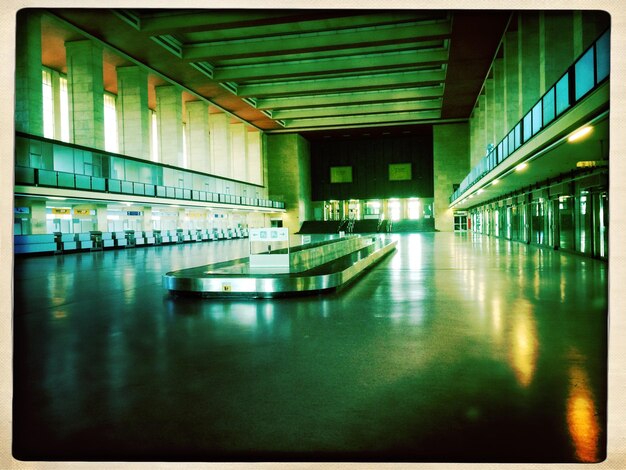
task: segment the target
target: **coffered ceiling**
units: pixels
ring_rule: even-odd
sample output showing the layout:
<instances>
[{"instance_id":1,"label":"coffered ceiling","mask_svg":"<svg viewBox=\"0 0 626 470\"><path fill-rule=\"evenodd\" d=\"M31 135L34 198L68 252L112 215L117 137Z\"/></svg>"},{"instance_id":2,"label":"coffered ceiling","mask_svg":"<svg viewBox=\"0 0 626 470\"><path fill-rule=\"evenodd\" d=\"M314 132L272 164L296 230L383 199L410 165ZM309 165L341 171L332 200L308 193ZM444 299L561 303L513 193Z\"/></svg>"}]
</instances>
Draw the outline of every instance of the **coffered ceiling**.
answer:
<instances>
[{"instance_id":1,"label":"coffered ceiling","mask_svg":"<svg viewBox=\"0 0 626 470\"><path fill-rule=\"evenodd\" d=\"M59 62L56 67L63 69L63 41L86 35L106 45L105 83L113 92L116 86L113 78L115 66L137 62L152 70L153 85L171 80L181 85L188 99L205 98L218 107L266 132L307 132L368 127L406 126L468 118L480 92L510 17L510 12L498 11L371 10L177 10L50 9L44 19L44 62Z\"/></svg>"}]
</instances>

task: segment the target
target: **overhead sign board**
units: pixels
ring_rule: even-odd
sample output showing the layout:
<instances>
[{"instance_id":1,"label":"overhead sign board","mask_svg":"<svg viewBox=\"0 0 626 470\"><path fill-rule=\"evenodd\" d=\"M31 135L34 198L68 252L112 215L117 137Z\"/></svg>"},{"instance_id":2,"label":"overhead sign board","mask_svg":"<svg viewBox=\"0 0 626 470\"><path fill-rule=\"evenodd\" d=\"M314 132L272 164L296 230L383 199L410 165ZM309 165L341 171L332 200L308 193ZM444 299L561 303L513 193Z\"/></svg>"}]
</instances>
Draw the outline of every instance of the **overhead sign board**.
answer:
<instances>
[{"instance_id":1,"label":"overhead sign board","mask_svg":"<svg viewBox=\"0 0 626 470\"><path fill-rule=\"evenodd\" d=\"M249 230L249 240L252 241L277 242L278 241L289 241L289 235L288 228L254 228Z\"/></svg>"}]
</instances>

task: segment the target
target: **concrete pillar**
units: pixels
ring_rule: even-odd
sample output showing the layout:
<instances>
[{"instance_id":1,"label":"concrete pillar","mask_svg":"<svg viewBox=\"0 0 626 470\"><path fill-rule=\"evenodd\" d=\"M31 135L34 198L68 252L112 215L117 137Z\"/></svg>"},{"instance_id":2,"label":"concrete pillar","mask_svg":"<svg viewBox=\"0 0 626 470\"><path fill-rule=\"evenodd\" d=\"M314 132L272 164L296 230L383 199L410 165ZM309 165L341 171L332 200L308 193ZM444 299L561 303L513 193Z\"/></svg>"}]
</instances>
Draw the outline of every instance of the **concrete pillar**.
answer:
<instances>
[{"instance_id":1,"label":"concrete pillar","mask_svg":"<svg viewBox=\"0 0 626 470\"><path fill-rule=\"evenodd\" d=\"M477 138L476 144L477 146L477 153L472 156L471 167L475 166L485 156L487 143L486 132L486 95L480 94L478 101L479 111L478 115Z\"/></svg>"},{"instance_id":2,"label":"concrete pillar","mask_svg":"<svg viewBox=\"0 0 626 470\"><path fill-rule=\"evenodd\" d=\"M95 210L96 208L96 223L97 227L95 230L104 232L108 231L108 221L107 217L108 213L108 209L106 204L101 205L96 205Z\"/></svg>"},{"instance_id":3,"label":"concrete pillar","mask_svg":"<svg viewBox=\"0 0 626 470\"><path fill-rule=\"evenodd\" d=\"M182 94L178 87L171 85L155 86L157 103L157 116L159 161L162 163L180 167L184 167L183 156L183 137Z\"/></svg>"},{"instance_id":4,"label":"concrete pillar","mask_svg":"<svg viewBox=\"0 0 626 470\"><path fill-rule=\"evenodd\" d=\"M497 144L495 132L496 122L495 81L493 77L487 79L485 85L485 108L486 112L485 133L486 145L493 144Z\"/></svg>"},{"instance_id":5,"label":"concrete pillar","mask_svg":"<svg viewBox=\"0 0 626 470\"><path fill-rule=\"evenodd\" d=\"M283 216L283 226L289 228L290 234L298 231L303 221L311 219L310 153L308 142L298 134L277 134L275 135L265 135L268 167L268 178L267 182L269 199L285 202L287 212Z\"/></svg>"},{"instance_id":6,"label":"concrete pillar","mask_svg":"<svg viewBox=\"0 0 626 470\"><path fill-rule=\"evenodd\" d=\"M540 14L536 12L524 12L519 14L518 37L519 41L518 52L520 68L520 78L521 114L525 115L538 100L541 96L540 81L541 71L540 48Z\"/></svg>"},{"instance_id":7,"label":"concrete pillar","mask_svg":"<svg viewBox=\"0 0 626 470\"><path fill-rule=\"evenodd\" d=\"M610 24L610 15L606 12L595 10L578 10L573 13L574 33L574 56L578 58L603 32L609 28Z\"/></svg>"},{"instance_id":8,"label":"concrete pillar","mask_svg":"<svg viewBox=\"0 0 626 470\"><path fill-rule=\"evenodd\" d=\"M153 229L152 218L152 207L150 206L145 206L141 208L141 209L143 213L142 226L142 230L147 231L152 231Z\"/></svg>"},{"instance_id":9,"label":"concrete pillar","mask_svg":"<svg viewBox=\"0 0 626 470\"><path fill-rule=\"evenodd\" d=\"M574 61L574 14L570 11L548 11L542 12L543 24L543 32L542 36L545 40L542 49L542 58L541 63L545 70L544 80L545 84L542 88L541 92L542 94L554 84Z\"/></svg>"},{"instance_id":10,"label":"concrete pillar","mask_svg":"<svg viewBox=\"0 0 626 470\"><path fill-rule=\"evenodd\" d=\"M254 130L248 130L247 135L247 181L254 184L263 184L263 177L262 173L263 165L262 160L261 137L261 132Z\"/></svg>"},{"instance_id":11,"label":"concrete pillar","mask_svg":"<svg viewBox=\"0 0 626 470\"><path fill-rule=\"evenodd\" d=\"M498 57L494 62L493 68L494 72L494 101L495 105L494 114L494 144L497 144L508 133L509 129L507 125L505 117L506 113L506 104L504 90L505 79L504 76L504 60Z\"/></svg>"},{"instance_id":12,"label":"concrete pillar","mask_svg":"<svg viewBox=\"0 0 626 470\"><path fill-rule=\"evenodd\" d=\"M232 178L232 169L230 147L229 116L224 113L211 113L209 117L210 134L211 166L215 175Z\"/></svg>"},{"instance_id":13,"label":"concrete pillar","mask_svg":"<svg viewBox=\"0 0 626 470\"><path fill-rule=\"evenodd\" d=\"M144 69L138 66L117 67L117 80L118 92L116 104L118 119L119 150L122 154L149 160L150 156L150 113L148 105L148 74Z\"/></svg>"},{"instance_id":14,"label":"concrete pillar","mask_svg":"<svg viewBox=\"0 0 626 470\"><path fill-rule=\"evenodd\" d=\"M453 232L454 228L452 209L448 209L450 196L453 192L453 184L459 184L470 171L470 148L469 127L467 123L445 124L433 126L433 162L434 184L434 201L433 206L436 230Z\"/></svg>"},{"instance_id":15,"label":"concrete pillar","mask_svg":"<svg viewBox=\"0 0 626 470\"><path fill-rule=\"evenodd\" d=\"M229 128L230 138L230 158L232 166L232 178L237 180L246 181L248 180L247 155L247 131L245 125L239 122L230 124Z\"/></svg>"},{"instance_id":16,"label":"concrete pillar","mask_svg":"<svg viewBox=\"0 0 626 470\"><path fill-rule=\"evenodd\" d=\"M43 118L42 67L41 22L41 16L28 10L22 10L17 13L15 81L15 127L16 131L27 133L43 137Z\"/></svg>"},{"instance_id":17,"label":"concrete pillar","mask_svg":"<svg viewBox=\"0 0 626 470\"><path fill-rule=\"evenodd\" d=\"M186 101L187 124L189 157L190 168L194 170L206 173L212 173L210 158L210 145L208 104L203 101Z\"/></svg>"},{"instance_id":18,"label":"concrete pillar","mask_svg":"<svg viewBox=\"0 0 626 470\"><path fill-rule=\"evenodd\" d=\"M509 130L520 121L522 117L520 110L520 77L519 46L518 31L506 33L504 43L504 72L505 84L504 88L506 107L506 126Z\"/></svg>"},{"instance_id":19,"label":"concrete pillar","mask_svg":"<svg viewBox=\"0 0 626 470\"><path fill-rule=\"evenodd\" d=\"M66 42L69 111L70 121L70 139L73 143L103 150L105 145L104 136L104 96L103 73L103 50L100 45L90 40Z\"/></svg>"},{"instance_id":20,"label":"concrete pillar","mask_svg":"<svg viewBox=\"0 0 626 470\"><path fill-rule=\"evenodd\" d=\"M51 75L52 79L53 106L54 110L54 139L58 140L62 140L62 130L61 107L61 85L60 83L61 79L59 71L52 71Z\"/></svg>"}]
</instances>

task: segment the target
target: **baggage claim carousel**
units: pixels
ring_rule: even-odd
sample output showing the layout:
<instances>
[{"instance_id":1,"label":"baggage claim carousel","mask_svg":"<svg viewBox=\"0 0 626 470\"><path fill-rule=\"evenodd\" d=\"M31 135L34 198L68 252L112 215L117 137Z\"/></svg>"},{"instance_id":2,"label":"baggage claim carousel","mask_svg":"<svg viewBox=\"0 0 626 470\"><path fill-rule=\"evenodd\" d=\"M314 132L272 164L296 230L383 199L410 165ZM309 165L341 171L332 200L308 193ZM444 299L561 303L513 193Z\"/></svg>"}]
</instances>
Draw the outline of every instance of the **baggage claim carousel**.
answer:
<instances>
[{"instance_id":1,"label":"baggage claim carousel","mask_svg":"<svg viewBox=\"0 0 626 470\"><path fill-rule=\"evenodd\" d=\"M396 249L397 242L383 235L362 236L354 235L315 242L290 247L287 228L250 229L250 256L229 261L211 264L169 272L163 276L163 285L173 295L194 295L204 297L240 297L267 298L298 295L332 291L351 281ZM262 251L255 250L259 245L263 247Z\"/></svg>"}]
</instances>

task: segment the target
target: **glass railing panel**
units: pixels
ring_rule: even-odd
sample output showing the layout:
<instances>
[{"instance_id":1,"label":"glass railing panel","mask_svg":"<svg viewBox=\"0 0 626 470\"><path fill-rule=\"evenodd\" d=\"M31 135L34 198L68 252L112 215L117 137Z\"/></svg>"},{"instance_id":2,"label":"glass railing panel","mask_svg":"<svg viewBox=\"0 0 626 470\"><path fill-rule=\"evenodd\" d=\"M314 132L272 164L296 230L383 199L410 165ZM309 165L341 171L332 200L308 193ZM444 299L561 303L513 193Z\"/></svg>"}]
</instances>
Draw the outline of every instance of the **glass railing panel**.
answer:
<instances>
[{"instance_id":1,"label":"glass railing panel","mask_svg":"<svg viewBox=\"0 0 626 470\"><path fill-rule=\"evenodd\" d=\"M543 125L542 109L542 105L541 101L535 105L532 110L532 134L534 135L538 133L542 129Z\"/></svg>"},{"instance_id":2,"label":"glass railing panel","mask_svg":"<svg viewBox=\"0 0 626 470\"><path fill-rule=\"evenodd\" d=\"M144 184L145 194L145 195L150 196L155 196L155 186L151 184L146 184L145 186Z\"/></svg>"},{"instance_id":3,"label":"glass railing panel","mask_svg":"<svg viewBox=\"0 0 626 470\"><path fill-rule=\"evenodd\" d=\"M106 182L105 178L99 177L91 177L92 181L91 182L92 186L92 190L97 191L105 191L106 189Z\"/></svg>"},{"instance_id":4,"label":"glass railing panel","mask_svg":"<svg viewBox=\"0 0 626 470\"><path fill-rule=\"evenodd\" d=\"M58 186L61 187L70 188L74 188L75 186L75 181L74 174L70 173L58 172Z\"/></svg>"},{"instance_id":5,"label":"glass railing panel","mask_svg":"<svg viewBox=\"0 0 626 470\"><path fill-rule=\"evenodd\" d=\"M569 81L569 74L567 73L558 81L555 87L556 93L556 112L557 116L561 114L570 107Z\"/></svg>"},{"instance_id":6,"label":"glass railing panel","mask_svg":"<svg viewBox=\"0 0 626 470\"><path fill-rule=\"evenodd\" d=\"M26 185L30 184L34 185L36 183L35 178L35 169L26 167L16 166L15 171L15 184L26 184Z\"/></svg>"},{"instance_id":7,"label":"glass railing panel","mask_svg":"<svg viewBox=\"0 0 626 470\"><path fill-rule=\"evenodd\" d=\"M542 100L543 108L543 125L544 127L554 120L555 116L555 91L554 86L546 93Z\"/></svg>"},{"instance_id":8,"label":"glass railing panel","mask_svg":"<svg viewBox=\"0 0 626 470\"><path fill-rule=\"evenodd\" d=\"M129 181L122 181L122 187L121 185L122 191L123 193L128 194L133 194L134 192L134 190L133 183Z\"/></svg>"},{"instance_id":9,"label":"glass railing panel","mask_svg":"<svg viewBox=\"0 0 626 470\"><path fill-rule=\"evenodd\" d=\"M119 180L113 179L109 179L108 182L108 188L109 192L113 192L120 193L122 192L121 185L121 181Z\"/></svg>"},{"instance_id":10,"label":"glass railing panel","mask_svg":"<svg viewBox=\"0 0 626 470\"><path fill-rule=\"evenodd\" d=\"M594 48L592 47L577 61L574 67L575 79L575 100L577 101L590 91L595 86L594 67Z\"/></svg>"},{"instance_id":11,"label":"glass railing panel","mask_svg":"<svg viewBox=\"0 0 626 470\"><path fill-rule=\"evenodd\" d=\"M91 178L90 176L80 175L75 175L75 181L77 190L78 189L85 189L90 190L92 189L91 184Z\"/></svg>"},{"instance_id":12,"label":"glass railing panel","mask_svg":"<svg viewBox=\"0 0 626 470\"><path fill-rule=\"evenodd\" d=\"M609 76L610 70L610 37L609 30L600 37L596 43L596 83L599 83Z\"/></svg>"},{"instance_id":13,"label":"glass railing panel","mask_svg":"<svg viewBox=\"0 0 626 470\"><path fill-rule=\"evenodd\" d=\"M531 139L532 137L532 112L530 112L524 116L522 123L523 133L523 141L524 143Z\"/></svg>"}]
</instances>

